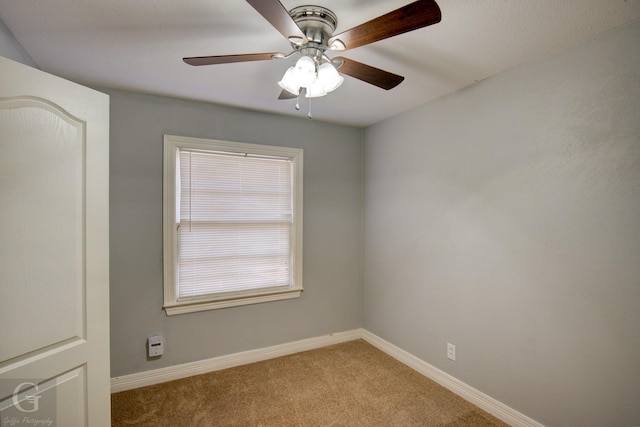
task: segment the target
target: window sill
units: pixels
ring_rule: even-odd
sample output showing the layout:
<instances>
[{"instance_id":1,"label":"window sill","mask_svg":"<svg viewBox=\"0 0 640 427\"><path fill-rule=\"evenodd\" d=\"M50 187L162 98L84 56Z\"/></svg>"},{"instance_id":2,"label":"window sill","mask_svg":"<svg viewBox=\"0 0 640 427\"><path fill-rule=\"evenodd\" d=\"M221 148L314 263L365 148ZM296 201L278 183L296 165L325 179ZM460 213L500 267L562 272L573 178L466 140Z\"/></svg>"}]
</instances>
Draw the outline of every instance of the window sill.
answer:
<instances>
[{"instance_id":1,"label":"window sill","mask_svg":"<svg viewBox=\"0 0 640 427\"><path fill-rule=\"evenodd\" d=\"M302 294L302 289L294 289L270 294L254 295L244 297L220 300L194 301L178 302L171 304L165 304L164 308L168 316L196 312L219 309L238 306L298 298Z\"/></svg>"}]
</instances>

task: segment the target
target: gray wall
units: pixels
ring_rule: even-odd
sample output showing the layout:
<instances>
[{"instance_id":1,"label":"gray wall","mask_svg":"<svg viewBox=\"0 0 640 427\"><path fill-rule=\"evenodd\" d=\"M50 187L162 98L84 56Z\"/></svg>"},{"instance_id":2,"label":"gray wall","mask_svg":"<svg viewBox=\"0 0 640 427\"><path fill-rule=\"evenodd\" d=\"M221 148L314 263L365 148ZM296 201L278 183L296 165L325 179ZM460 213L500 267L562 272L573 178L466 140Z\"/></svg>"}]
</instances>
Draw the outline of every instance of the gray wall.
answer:
<instances>
[{"instance_id":1,"label":"gray wall","mask_svg":"<svg viewBox=\"0 0 640 427\"><path fill-rule=\"evenodd\" d=\"M640 424L640 21L536 62L523 65L417 109L365 129L364 328L548 426L627 426ZM457 362L446 359L446 342L457 345Z\"/></svg>"},{"instance_id":2,"label":"gray wall","mask_svg":"<svg viewBox=\"0 0 640 427\"><path fill-rule=\"evenodd\" d=\"M111 347L111 373L112 377L353 329L361 326L362 310L361 286L362 130L312 121L303 116L299 119L265 114L212 105L101 88L111 96L110 201ZM167 317L163 310L162 257L162 145L164 133L186 136L304 148L304 292L299 299ZM145 340L151 334L164 334L166 342L165 354L158 360L146 360Z\"/></svg>"},{"instance_id":3,"label":"gray wall","mask_svg":"<svg viewBox=\"0 0 640 427\"><path fill-rule=\"evenodd\" d=\"M24 64L29 66L36 67L36 65L24 49L11 32L4 22L0 18L0 56L2 56Z\"/></svg>"}]
</instances>

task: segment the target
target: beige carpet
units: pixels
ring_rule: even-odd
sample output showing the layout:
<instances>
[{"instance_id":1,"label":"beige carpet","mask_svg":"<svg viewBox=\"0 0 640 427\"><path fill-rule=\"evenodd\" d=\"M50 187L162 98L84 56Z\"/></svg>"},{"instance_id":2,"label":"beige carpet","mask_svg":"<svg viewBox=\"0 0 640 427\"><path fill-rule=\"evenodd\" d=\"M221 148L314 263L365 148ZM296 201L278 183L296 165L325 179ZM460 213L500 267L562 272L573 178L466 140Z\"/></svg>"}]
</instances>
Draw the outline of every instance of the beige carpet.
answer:
<instances>
[{"instance_id":1,"label":"beige carpet","mask_svg":"<svg viewBox=\"0 0 640 427\"><path fill-rule=\"evenodd\" d=\"M196 427L213 426L486 426L507 426L500 421L365 342L358 340L332 346L138 389L112 394L112 426Z\"/></svg>"}]
</instances>

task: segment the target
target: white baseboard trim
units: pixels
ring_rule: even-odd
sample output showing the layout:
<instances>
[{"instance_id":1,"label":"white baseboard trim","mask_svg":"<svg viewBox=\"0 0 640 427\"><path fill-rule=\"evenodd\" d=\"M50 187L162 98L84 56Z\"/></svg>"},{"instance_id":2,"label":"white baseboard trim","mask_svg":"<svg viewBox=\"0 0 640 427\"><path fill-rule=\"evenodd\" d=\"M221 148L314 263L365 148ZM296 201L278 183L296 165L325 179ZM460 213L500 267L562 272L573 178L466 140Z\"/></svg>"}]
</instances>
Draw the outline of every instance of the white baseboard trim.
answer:
<instances>
[{"instance_id":1,"label":"white baseboard trim","mask_svg":"<svg viewBox=\"0 0 640 427\"><path fill-rule=\"evenodd\" d=\"M534 420L487 395L448 374L392 344L375 335L368 331L361 329L361 338L397 360L436 382L499 419L513 427L544 427L543 425Z\"/></svg>"},{"instance_id":2,"label":"white baseboard trim","mask_svg":"<svg viewBox=\"0 0 640 427\"><path fill-rule=\"evenodd\" d=\"M331 334L263 348L183 364L111 378L111 393L119 392L197 375L256 362L340 343L362 338L362 329Z\"/></svg>"},{"instance_id":3,"label":"white baseboard trim","mask_svg":"<svg viewBox=\"0 0 640 427\"><path fill-rule=\"evenodd\" d=\"M115 393L183 378L270 359L358 339L362 339L404 364L436 382L470 402L508 424L514 427L544 427L543 425L448 374L364 329L356 329L350 331L335 333L327 335L218 357L117 377L111 378L111 392Z\"/></svg>"}]
</instances>

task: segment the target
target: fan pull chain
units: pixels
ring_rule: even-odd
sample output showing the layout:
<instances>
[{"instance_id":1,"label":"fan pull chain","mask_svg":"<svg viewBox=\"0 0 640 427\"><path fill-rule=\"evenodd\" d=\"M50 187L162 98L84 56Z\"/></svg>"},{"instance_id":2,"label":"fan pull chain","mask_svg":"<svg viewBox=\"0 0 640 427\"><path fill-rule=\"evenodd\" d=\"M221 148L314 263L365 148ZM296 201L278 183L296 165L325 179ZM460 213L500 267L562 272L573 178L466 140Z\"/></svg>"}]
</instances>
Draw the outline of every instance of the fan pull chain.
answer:
<instances>
[{"instance_id":1,"label":"fan pull chain","mask_svg":"<svg viewBox=\"0 0 640 427\"><path fill-rule=\"evenodd\" d=\"M296 99L296 103L295 108L296 110L300 110L299 100L300 94L301 91L299 89Z\"/></svg>"},{"instance_id":2,"label":"fan pull chain","mask_svg":"<svg viewBox=\"0 0 640 427\"><path fill-rule=\"evenodd\" d=\"M308 118L311 119L313 118L311 111L311 98L308 98L309 102L308 100Z\"/></svg>"}]
</instances>

